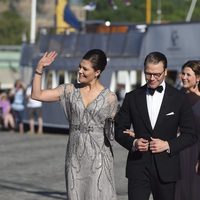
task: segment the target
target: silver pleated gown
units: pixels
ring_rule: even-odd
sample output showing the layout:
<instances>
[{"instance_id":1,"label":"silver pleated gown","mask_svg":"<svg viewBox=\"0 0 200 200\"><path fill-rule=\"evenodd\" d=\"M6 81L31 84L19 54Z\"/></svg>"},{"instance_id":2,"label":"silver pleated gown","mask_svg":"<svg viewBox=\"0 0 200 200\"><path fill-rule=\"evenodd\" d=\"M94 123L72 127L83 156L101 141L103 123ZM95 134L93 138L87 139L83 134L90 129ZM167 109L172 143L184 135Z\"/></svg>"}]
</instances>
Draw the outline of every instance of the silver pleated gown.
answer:
<instances>
[{"instance_id":1,"label":"silver pleated gown","mask_svg":"<svg viewBox=\"0 0 200 200\"><path fill-rule=\"evenodd\" d=\"M112 149L110 143L106 138L103 130L106 117L112 117L115 115L117 108L117 100L116 95L107 89L103 90L94 101L93 101L85 108L80 92L80 88L71 84L65 84L60 86L59 85L61 102L63 106L69 122L70 128L66 154L66 164L65 166L66 178L67 200L116 200L116 195L113 171L113 160Z\"/></svg>"}]
</instances>

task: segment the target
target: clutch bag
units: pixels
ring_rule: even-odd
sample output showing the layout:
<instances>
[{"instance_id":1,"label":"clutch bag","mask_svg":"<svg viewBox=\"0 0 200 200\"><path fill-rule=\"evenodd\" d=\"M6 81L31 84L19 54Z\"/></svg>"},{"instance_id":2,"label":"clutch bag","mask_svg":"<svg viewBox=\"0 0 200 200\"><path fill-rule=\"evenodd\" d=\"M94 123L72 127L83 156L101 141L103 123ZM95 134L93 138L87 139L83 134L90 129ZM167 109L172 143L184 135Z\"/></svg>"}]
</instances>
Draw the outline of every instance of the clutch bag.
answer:
<instances>
[{"instance_id":1,"label":"clutch bag","mask_svg":"<svg viewBox=\"0 0 200 200\"><path fill-rule=\"evenodd\" d=\"M113 141L114 139L114 135L115 137L114 133L115 135L114 124L114 119L112 118L107 118L105 121L104 131L105 135L109 141Z\"/></svg>"}]
</instances>

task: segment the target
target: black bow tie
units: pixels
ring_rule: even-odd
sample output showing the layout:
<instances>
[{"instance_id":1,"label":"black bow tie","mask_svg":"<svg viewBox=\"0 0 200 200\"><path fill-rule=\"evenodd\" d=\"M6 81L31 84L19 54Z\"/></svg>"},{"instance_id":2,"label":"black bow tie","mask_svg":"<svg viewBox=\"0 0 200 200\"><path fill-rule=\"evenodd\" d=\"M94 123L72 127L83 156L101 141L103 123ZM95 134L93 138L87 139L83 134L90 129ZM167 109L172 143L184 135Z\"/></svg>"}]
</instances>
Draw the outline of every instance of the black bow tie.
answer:
<instances>
[{"instance_id":1,"label":"black bow tie","mask_svg":"<svg viewBox=\"0 0 200 200\"><path fill-rule=\"evenodd\" d=\"M150 95L154 95L155 91L157 91L161 93L163 90L163 86L159 86L156 88L148 88L148 92Z\"/></svg>"}]
</instances>

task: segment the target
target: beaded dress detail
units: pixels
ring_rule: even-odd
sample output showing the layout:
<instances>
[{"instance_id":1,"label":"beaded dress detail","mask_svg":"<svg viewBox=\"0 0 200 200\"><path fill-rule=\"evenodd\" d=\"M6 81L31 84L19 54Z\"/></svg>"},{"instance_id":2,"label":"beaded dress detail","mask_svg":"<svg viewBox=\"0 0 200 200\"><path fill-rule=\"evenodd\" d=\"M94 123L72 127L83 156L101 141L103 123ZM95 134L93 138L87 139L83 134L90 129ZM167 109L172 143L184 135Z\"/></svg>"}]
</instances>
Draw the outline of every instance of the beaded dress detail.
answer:
<instances>
[{"instance_id":1,"label":"beaded dress detail","mask_svg":"<svg viewBox=\"0 0 200 200\"><path fill-rule=\"evenodd\" d=\"M68 120L70 128L69 131L69 137L67 146L65 166L67 195L67 200L116 200L116 195L113 170L113 161L112 148L110 143L104 134L104 129L105 119L109 117L114 117L116 113L118 105L116 95L107 88L103 89L97 97L86 107L83 102L80 91L80 85L67 84L59 85L60 96L60 100Z\"/></svg>"}]
</instances>

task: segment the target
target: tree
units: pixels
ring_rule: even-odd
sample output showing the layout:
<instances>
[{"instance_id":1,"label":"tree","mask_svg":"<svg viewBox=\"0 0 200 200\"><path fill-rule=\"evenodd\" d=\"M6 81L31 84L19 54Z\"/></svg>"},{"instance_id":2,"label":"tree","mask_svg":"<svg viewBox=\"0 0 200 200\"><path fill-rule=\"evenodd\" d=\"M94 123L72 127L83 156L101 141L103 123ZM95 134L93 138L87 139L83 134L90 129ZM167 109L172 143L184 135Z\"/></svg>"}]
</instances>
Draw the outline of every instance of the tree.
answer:
<instances>
[{"instance_id":1,"label":"tree","mask_svg":"<svg viewBox=\"0 0 200 200\"><path fill-rule=\"evenodd\" d=\"M141 23L145 23L146 17L146 0L129 0L130 4L128 6L126 5L124 0L114 0L115 4L116 4L118 9L113 9L113 7L109 5L109 0L96 0L96 10L92 12L88 12L87 19L90 20L108 20L112 22L124 22ZM191 2L192 1L184 0L160 0L161 4L162 11L161 18L163 22L184 22L186 18ZM158 0L152 0L151 18L153 22L157 21L158 15L157 17L157 12ZM193 14L192 21L199 21L200 19L200 1L197 1L196 6L196 7ZM83 0L84 4L88 4L92 0Z\"/></svg>"},{"instance_id":2,"label":"tree","mask_svg":"<svg viewBox=\"0 0 200 200\"><path fill-rule=\"evenodd\" d=\"M6 11L0 14L0 25L1 23L0 30L0 44L3 45L12 45L21 44L22 42L22 34L26 31L28 26L27 25L25 21L20 17L20 15L15 12L7 11Z\"/></svg>"}]
</instances>

